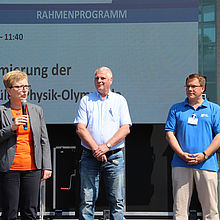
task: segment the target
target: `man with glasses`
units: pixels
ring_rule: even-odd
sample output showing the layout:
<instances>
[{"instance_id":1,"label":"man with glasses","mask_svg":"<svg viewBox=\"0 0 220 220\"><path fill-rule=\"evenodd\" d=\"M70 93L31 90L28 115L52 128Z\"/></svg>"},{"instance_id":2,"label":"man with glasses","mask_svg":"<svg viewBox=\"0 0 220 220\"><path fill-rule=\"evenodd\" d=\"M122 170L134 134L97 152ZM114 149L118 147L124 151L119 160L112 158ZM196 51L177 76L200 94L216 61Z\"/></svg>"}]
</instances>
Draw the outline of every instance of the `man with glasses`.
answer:
<instances>
[{"instance_id":1,"label":"man with glasses","mask_svg":"<svg viewBox=\"0 0 220 220\"><path fill-rule=\"evenodd\" d=\"M191 74L186 79L186 92L187 98L182 102L173 105L169 112L165 128L167 141L175 153L172 162L172 173L173 195L174 203L173 208L174 220L188 220L188 212L194 185L195 183L197 190L199 199L201 204L203 215L203 219L208 220L219 220L218 206L217 177L218 165L216 156L216 152L220 145L220 108L218 105L208 101L203 95L205 88L206 79L199 74Z\"/></svg>"}]
</instances>

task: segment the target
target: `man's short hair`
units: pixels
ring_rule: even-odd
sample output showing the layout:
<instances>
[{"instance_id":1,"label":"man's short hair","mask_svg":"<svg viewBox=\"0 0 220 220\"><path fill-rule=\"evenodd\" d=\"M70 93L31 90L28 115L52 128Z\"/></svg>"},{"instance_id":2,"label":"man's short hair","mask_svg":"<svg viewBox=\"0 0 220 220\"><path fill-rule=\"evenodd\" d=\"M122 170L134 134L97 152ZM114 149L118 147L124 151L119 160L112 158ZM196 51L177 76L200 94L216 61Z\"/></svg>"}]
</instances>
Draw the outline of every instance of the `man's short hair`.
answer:
<instances>
[{"instance_id":1,"label":"man's short hair","mask_svg":"<svg viewBox=\"0 0 220 220\"><path fill-rule=\"evenodd\" d=\"M97 70L96 68L95 74L99 72L107 72L110 78L111 76L112 78L112 72L110 68L103 66L101 68L100 66Z\"/></svg>"},{"instance_id":2,"label":"man's short hair","mask_svg":"<svg viewBox=\"0 0 220 220\"><path fill-rule=\"evenodd\" d=\"M190 79L194 79L195 78L199 80L200 86L205 86L206 84L206 78L203 76L197 73L193 73L195 74L190 74L186 79L186 83L187 85L187 81Z\"/></svg>"}]
</instances>

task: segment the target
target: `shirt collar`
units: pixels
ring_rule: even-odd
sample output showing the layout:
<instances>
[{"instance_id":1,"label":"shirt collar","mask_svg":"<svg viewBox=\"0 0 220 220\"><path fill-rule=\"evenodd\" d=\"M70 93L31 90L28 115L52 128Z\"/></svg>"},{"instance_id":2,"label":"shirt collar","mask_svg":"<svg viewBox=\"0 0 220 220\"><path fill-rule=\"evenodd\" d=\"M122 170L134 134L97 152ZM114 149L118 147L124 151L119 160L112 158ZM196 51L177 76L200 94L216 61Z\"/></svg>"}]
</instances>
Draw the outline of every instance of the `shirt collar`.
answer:
<instances>
[{"instance_id":1,"label":"shirt collar","mask_svg":"<svg viewBox=\"0 0 220 220\"><path fill-rule=\"evenodd\" d=\"M198 107L208 107L208 101L205 97L203 103ZM184 102L184 106L191 106L188 101L188 97L187 97Z\"/></svg>"},{"instance_id":2,"label":"shirt collar","mask_svg":"<svg viewBox=\"0 0 220 220\"><path fill-rule=\"evenodd\" d=\"M110 90L105 99L105 100L110 98L112 96L112 92ZM103 100L101 96L97 90L96 93L97 97L101 99L102 100Z\"/></svg>"}]
</instances>

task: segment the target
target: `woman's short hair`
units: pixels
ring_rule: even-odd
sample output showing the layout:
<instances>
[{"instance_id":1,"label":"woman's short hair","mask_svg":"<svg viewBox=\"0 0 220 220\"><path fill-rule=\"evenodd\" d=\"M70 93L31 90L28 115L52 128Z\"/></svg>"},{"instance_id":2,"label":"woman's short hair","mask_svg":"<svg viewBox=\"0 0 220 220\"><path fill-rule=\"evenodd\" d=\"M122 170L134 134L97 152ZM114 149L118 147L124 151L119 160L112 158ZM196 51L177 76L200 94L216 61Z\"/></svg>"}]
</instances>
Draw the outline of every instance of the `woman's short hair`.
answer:
<instances>
[{"instance_id":1,"label":"woman's short hair","mask_svg":"<svg viewBox=\"0 0 220 220\"><path fill-rule=\"evenodd\" d=\"M25 79L28 81L28 77L27 74L19 70L14 70L16 71L11 71L7 73L3 76L3 81L5 88L10 88L15 82Z\"/></svg>"}]
</instances>

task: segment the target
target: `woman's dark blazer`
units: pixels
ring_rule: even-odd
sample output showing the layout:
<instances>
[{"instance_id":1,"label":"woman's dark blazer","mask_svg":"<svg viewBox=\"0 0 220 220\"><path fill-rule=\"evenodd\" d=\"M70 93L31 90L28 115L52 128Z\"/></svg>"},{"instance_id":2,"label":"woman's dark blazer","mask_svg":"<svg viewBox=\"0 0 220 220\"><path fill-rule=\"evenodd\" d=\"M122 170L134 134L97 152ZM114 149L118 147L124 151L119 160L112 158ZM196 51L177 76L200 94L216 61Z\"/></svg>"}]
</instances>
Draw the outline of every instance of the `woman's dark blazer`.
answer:
<instances>
[{"instance_id":1,"label":"woman's dark blazer","mask_svg":"<svg viewBox=\"0 0 220 220\"><path fill-rule=\"evenodd\" d=\"M44 120L43 111L41 107L27 102L28 115L29 114L31 130L33 135L34 149L34 155L36 167L43 170L52 170L51 161L51 157L50 146L47 131L46 125ZM17 136L16 131L13 131L11 127L13 122L13 118L10 106L10 102L0 105L0 172L6 172L9 170L13 163L16 151L16 142Z\"/></svg>"}]
</instances>

